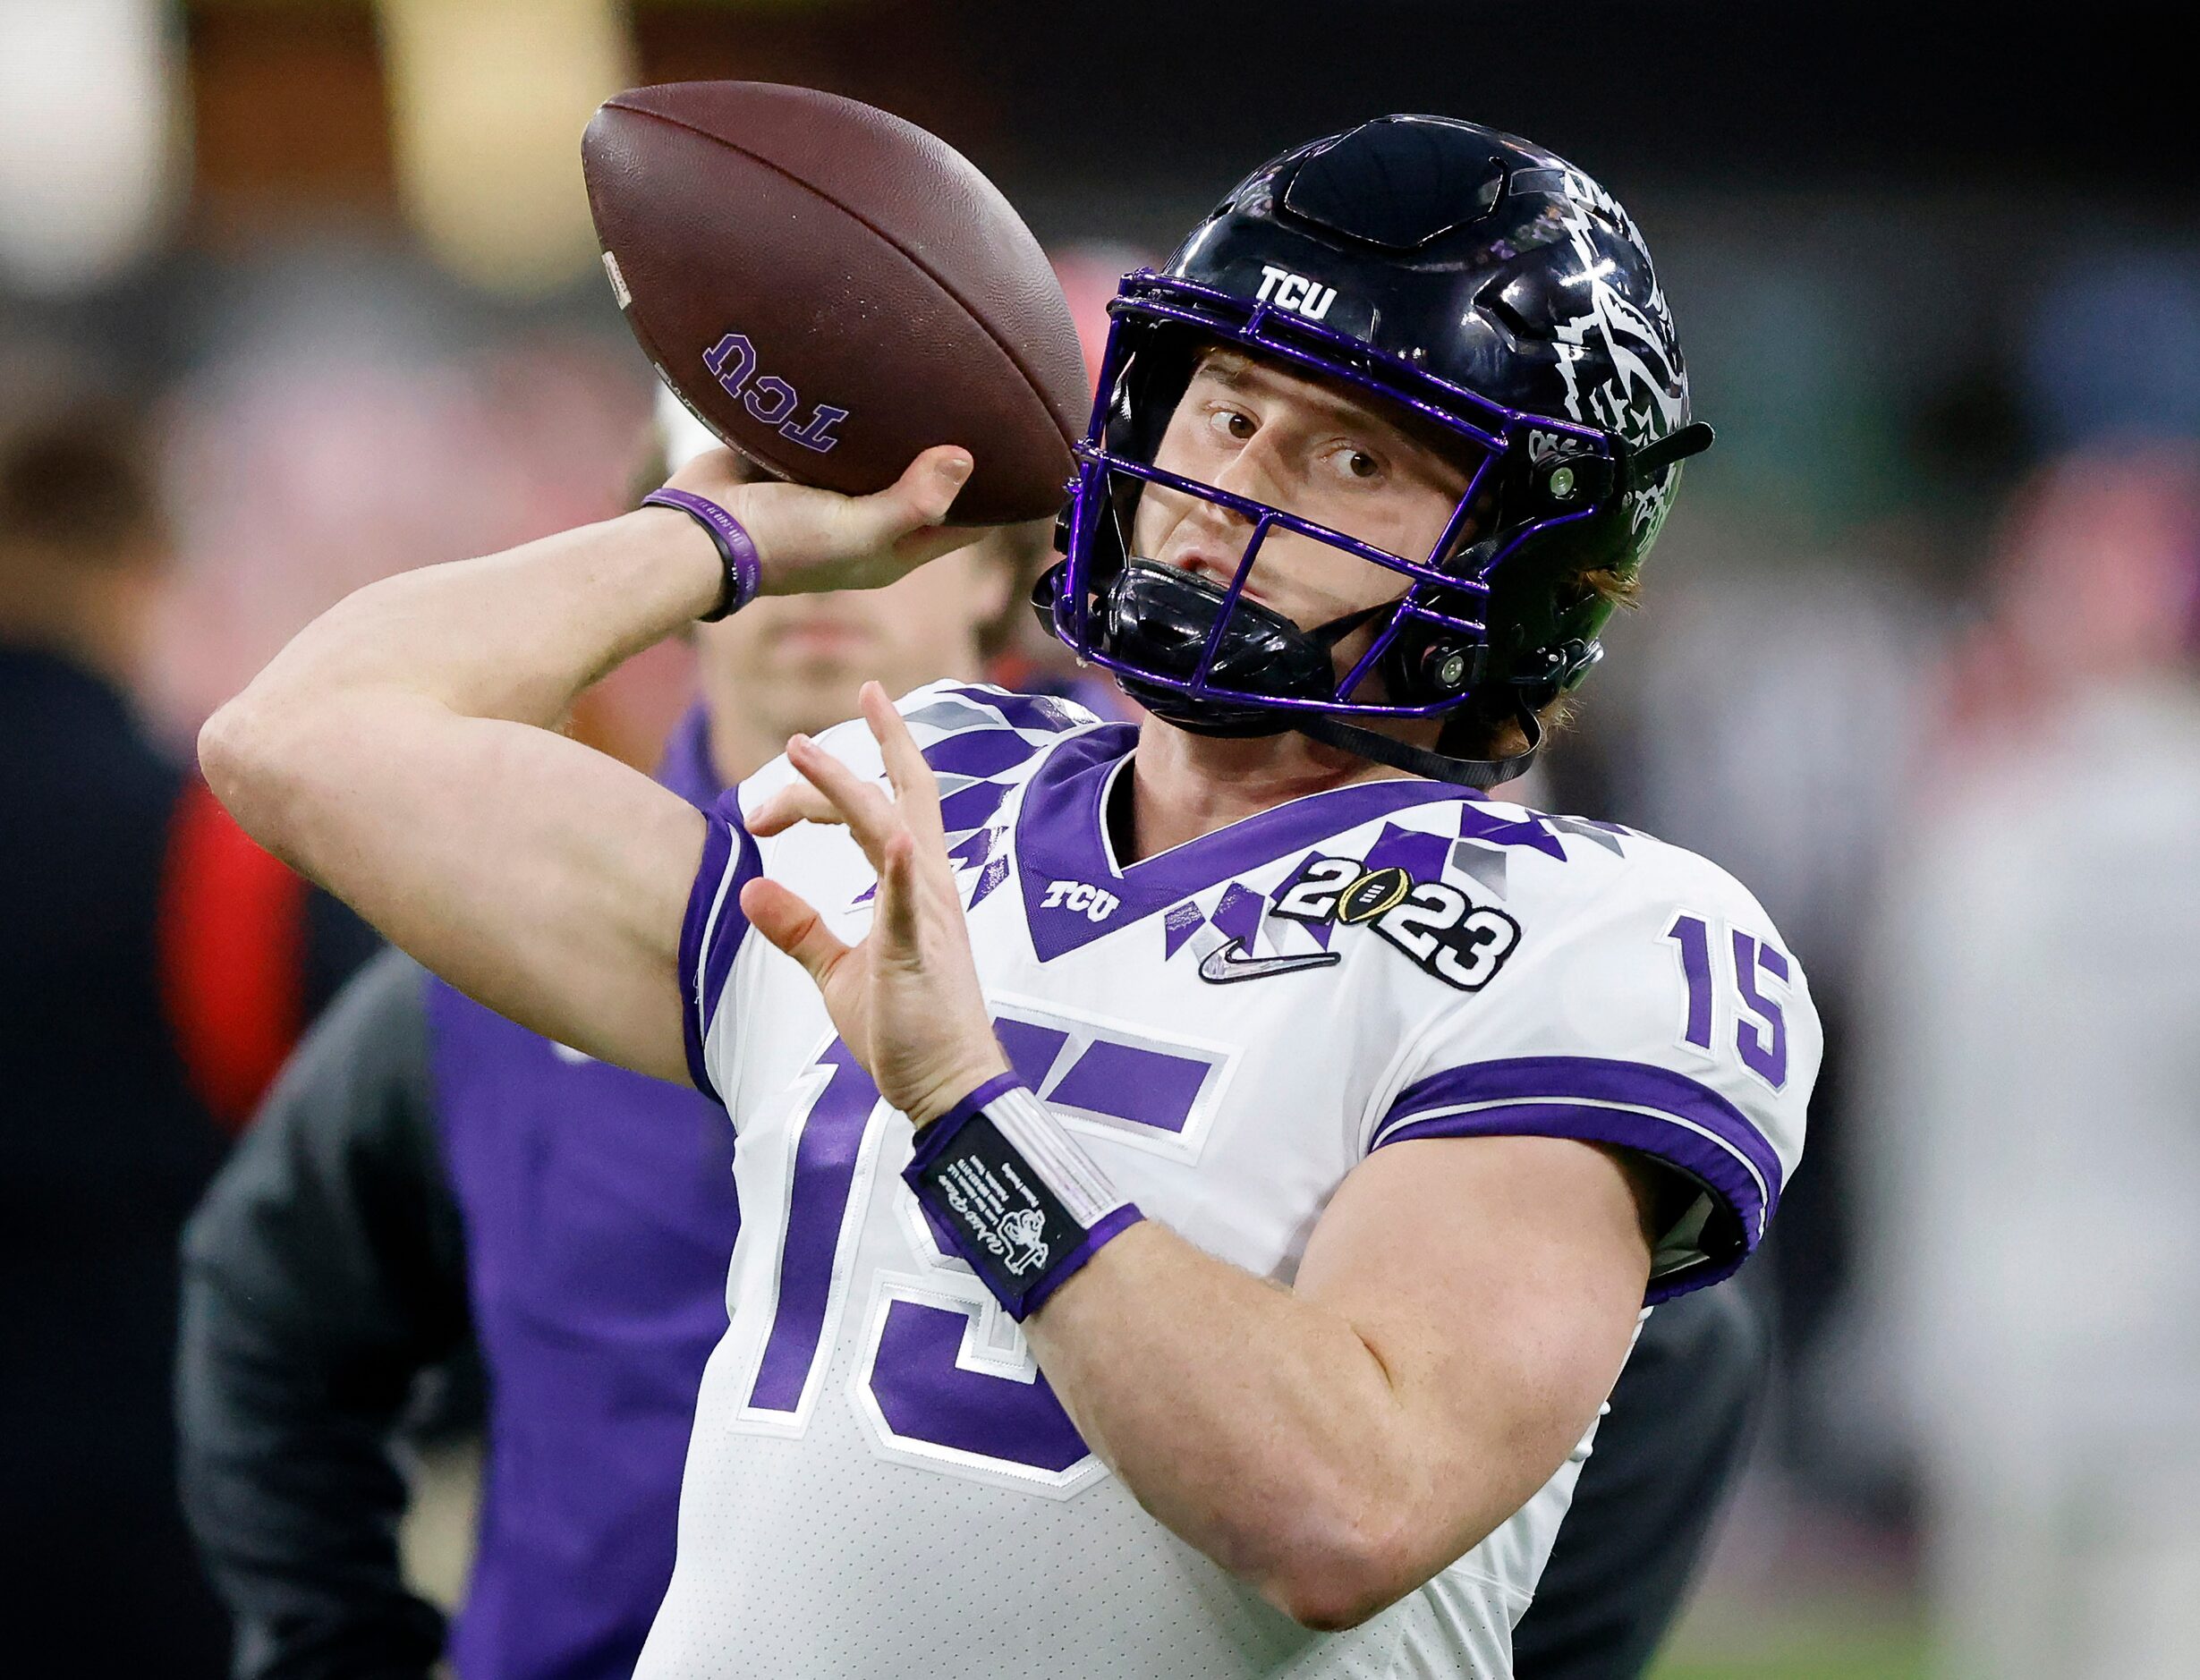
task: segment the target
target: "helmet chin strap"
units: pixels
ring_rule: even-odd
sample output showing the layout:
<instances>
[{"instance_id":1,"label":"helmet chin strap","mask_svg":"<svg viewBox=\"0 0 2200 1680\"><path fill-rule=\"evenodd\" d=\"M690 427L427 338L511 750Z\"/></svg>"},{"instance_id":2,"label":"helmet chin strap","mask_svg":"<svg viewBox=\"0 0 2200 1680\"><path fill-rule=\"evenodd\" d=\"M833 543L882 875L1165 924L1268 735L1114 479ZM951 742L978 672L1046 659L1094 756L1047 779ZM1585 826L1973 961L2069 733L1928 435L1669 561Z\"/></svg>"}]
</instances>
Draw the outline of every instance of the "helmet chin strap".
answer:
<instances>
[{"instance_id":1,"label":"helmet chin strap","mask_svg":"<svg viewBox=\"0 0 2200 1680\"><path fill-rule=\"evenodd\" d=\"M1515 711L1527 742L1520 752L1495 760L1461 759L1422 748L1334 716L1292 714L1287 725L1318 742L1418 776L1482 790L1517 777L1530 767L1543 742L1543 731L1533 708L1517 701ZM1327 650L1354 631L1397 605L1389 602L1344 615L1307 632Z\"/></svg>"},{"instance_id":2,"label":"helmet chin strap","mask_svg":"<svg viewBox=\"0 0 2200 1680\"><path fill-rule=\"evenodd\" d=\"M1293 718L1291 726L1312 740L1416 776L1481 791L1516 777L1530 767L1543 742L1542 728L1533 711L1524 703L1516 710L1527 742L1522 751L1491 761L1457 759L1411 744L1333 716L1314 715Z\"/></svg>"}]
</instances>

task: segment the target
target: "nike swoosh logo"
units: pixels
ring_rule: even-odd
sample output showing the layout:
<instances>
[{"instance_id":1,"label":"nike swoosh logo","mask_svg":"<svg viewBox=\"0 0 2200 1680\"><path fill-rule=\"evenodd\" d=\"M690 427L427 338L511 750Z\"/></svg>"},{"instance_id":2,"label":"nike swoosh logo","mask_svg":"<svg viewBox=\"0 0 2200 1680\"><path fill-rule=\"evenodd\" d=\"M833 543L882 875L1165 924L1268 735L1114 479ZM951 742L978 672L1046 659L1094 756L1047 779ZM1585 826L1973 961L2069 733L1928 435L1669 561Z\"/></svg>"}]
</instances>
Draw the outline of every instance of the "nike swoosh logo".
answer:
<instances>
[{"instance_id":1,"label":"nike swoosh logo","mask_svg":"<svg viewBox=\"0 0 2200 1680\"><path fill-rule=\"evenodd\" d=\"M1202 980L1214 983L1231 983L1293 972L1330 966L1341 961L1340 953L1324 952L1259 957L1246 953L1240 940L1233 939L1208 953L1202 960L1198 971Z\"/></svg>"}]
</instances>

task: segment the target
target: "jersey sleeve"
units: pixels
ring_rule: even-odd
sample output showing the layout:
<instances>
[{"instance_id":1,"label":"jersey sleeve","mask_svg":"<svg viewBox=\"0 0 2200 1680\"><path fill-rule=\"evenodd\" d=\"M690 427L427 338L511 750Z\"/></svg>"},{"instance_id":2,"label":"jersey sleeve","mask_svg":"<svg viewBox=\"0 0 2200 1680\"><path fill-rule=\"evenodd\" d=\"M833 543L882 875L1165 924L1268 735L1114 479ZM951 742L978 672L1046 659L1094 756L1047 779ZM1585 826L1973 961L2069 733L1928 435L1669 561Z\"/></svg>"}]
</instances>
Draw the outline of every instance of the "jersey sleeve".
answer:
<instances>
[{"instance_id":1,"label":"jersey sleeve","mask_svg":"<svg viewBox=\"0 0 2200 1680\"><path fill-rule=\"evenodd\" d=\"M1525 912L1518 950L1487 988L1452 1005L1426 1029L1368 1141L1371 1150L1414 1139L1514 1134L1562 1137L1623 1149L1678 1174L1699 1193L1657 1244L1647 1299L1652 1303L1722 1279L1760 1243L1803 1147L1805 1108L1822 1051L1820 1028L1801 968L1754 899L1715 866L1645 838L1627 844L1662 854L1633 859L1567 919L1543 930Z\"/></svg>"},{"instance_id":2,"label":"jersey sleeve","mask_svg":"<svg viewBox=\"0 0 2200 1680\"><path fill-rule=\"evenodd\" d=\"M797 774L783 755L764 766L707 811L708 835L684 921L680 955L684 1040L691 1079L702 1092L722 1101L732 1093L727 1059L735 1034L713 1027L754 944L738 903L741 887L767 869L822 909L850 898L866 901L873 880L854 842L837 828L802 825L761 844L749 833L746 818ZM1061 734L1099 724L1094 715L1066 701L949 679L924 685L896 702L939 784L950 860L960 868L989 861L991 843L983 828L1005 800L1015 773ZM860 717L820 732L817 743L865 779L883 779L882 754Z\"/></svg>"},{"instance_id":3,"label":"jersey sleeve","mask_svg":"<svg viewBox=\"0 0 2200 1680\"><path fill-rule=\"evenodd\" d=\"M760 847L747 829L743 798L750 785L727 792L707 812L704 847L684 917L679 952L684 1047L691 1080L702 1093L720 1101L723 1086L715 1077L706 1052L711 1022L728 991L736 960L750 939L750 927L740 905L741 887L763 871Z\"/></svg>"}]
</instances>

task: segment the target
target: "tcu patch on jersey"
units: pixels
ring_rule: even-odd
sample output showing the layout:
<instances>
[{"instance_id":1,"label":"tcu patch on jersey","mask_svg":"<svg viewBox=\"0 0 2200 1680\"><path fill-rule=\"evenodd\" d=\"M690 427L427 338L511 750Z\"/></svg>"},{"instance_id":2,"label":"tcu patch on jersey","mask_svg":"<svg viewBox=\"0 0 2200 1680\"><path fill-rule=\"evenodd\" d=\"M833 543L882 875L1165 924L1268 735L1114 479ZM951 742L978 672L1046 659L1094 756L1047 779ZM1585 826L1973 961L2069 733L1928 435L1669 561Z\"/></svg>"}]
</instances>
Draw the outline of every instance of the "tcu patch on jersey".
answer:
<instances>
[{"instance_id":1,"label":"tcu patch on jersey","mask_svg":"<svg viewBox=\"0 0 2200 1680\"><path fill-rule=\"evenodd\" d=\"M1083 912L1092 922L1104 922L1114 913L1119 904L1117 895L1083 881L1058 879L1051 882L1042 902L1045 908L1063 907Z\"/></svg>"},{"instance_id":2,"label":"tcu patch on jersey","mask_svg":"<svg viewBox=\"0 0 2200 1680\"><path fill-rule=\"evenodd\" d=\"M1313 854L1278 895L1270 913L1308 924L1365 925L1431 975L1460 990L1477 991L1494 978L1519 942L1520 924L1504 911L1475 904L1461 887L1442 879L1415 881L1404 868L1396 865L1370 869L1359 860Z\"/></svg>"}]
</instances>

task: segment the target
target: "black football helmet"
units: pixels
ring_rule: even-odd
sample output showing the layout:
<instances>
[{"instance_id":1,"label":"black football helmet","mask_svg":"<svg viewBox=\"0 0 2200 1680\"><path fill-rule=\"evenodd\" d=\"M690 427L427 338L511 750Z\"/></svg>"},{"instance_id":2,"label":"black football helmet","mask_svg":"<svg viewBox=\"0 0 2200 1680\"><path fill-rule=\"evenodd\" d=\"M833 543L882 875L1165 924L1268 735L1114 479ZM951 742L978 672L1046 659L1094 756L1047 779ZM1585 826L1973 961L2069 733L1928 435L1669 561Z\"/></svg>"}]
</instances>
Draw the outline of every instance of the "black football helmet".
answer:
<instances>
[{"instance_id":1,"label":"black football helmet","mask_svg":"<svg viewBox=\"0 0 2200 1680\"><path fill-rule=\"evenodd\" d=\"M1652 546L1674 497L1682 459L1709 446L1710 428L1691 422L1682 353L1646 248L1627 212L1590 176L1533 144L1465 121L1394 115L1295 149L1250 174L1158 271L1140 269L1121 282L1090 426L1058 534L1065 558L1040 582L1033 603L1048 628L1158 715L1196 733L1256 735L1291 728L1414 772L1479 787L1519 773L1539 742L1534 711L1579 682L1596 660L1611 604L1580 581L1591 570L1630 576ZM1402 556L1155 464L1158 445L1202 352L1219 344L1325 382L1452 442L1471 480L1431 551ZM1264 538L1278 528L1332 545L1401 574L1395 602L1324 624L1304 627L1245 594ZM1244 551L1227 585L1137 554L1130 538L1139 496L1153 484L1217 505L1246 528ZM1471 706L1477 719L1517 716L1528 732L1528 751L1498 762L1459 756L1456 717L1429 752L1364 726L1366 718L1441 717ZM1373 641L1340 677L1332 649L1372 623Z\"/></svg>"}]
</instances>

